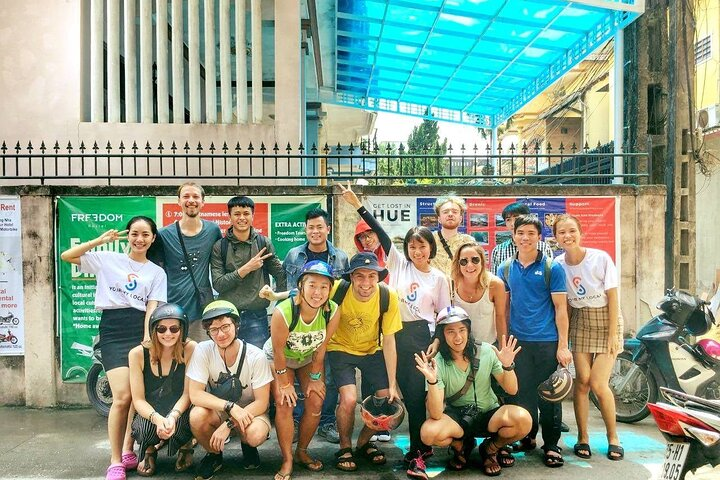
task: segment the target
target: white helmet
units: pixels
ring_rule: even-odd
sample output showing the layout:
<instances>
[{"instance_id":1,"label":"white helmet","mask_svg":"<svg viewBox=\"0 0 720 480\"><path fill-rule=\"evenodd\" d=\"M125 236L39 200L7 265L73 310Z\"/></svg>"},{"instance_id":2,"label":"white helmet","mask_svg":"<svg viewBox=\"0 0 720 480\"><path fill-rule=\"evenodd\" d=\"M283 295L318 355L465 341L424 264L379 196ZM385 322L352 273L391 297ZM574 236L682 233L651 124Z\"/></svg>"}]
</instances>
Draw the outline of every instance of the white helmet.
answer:
<instances>
[{"instance_id":1,"label":"white helmet","mask_svg":"<svg viewBox=\"0 0 720 480\"><path fill-rule=\"evenodd\" d=\"M549 378L540 384L537 389L539 396L549 402L559 402L566 398L573 388L573 381L571 373L566 367L558 366L557 370L551 374Z\"/></svg>"}]
</instances>

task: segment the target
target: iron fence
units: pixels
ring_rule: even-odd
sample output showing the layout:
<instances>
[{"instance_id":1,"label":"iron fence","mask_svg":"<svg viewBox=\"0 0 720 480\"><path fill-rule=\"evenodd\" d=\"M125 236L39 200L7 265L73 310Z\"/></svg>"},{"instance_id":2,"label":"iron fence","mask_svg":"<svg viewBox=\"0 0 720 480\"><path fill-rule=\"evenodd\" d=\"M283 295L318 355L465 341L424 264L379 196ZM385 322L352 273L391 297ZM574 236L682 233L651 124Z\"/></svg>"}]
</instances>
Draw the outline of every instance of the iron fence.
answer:
<instances>
[{"instance_id":1,"label":"iron fence","mask_svg":"<svg viewBox=\"0 0 720 480\"><path fill-rule=\"evenodd\" d=\"M498 185L525 183L563 183L586 184L611 183L614 178L622 178L626 184L648 183L653 163L647 153L612 153L612 144L591 149L586 145L579 150L574 144L568 148L561 144L556 150L549 144L498 146L496 154L490 148L441 146L419 150L406 149L402 144L395 146L342 145L305 148L301 143L294 149L289 143L283 148L276 144L269 148L262 142L258 148L251 143L244 147L238 142L230 146L226 141L218 148L213 142L209 146L172 143L168 146L120 142L116 147L107 142L102 146L95 142L88 148L83 141L76 147L70 142L61 146L57 140L50 148L43 141L37 148L31 143L22 146L18 141L10 148L4 140L0 148L0 181L4 184L32 184L49 185L54 183L107 184L120 181L198 178L209 184L231 181L266 180L278 184L309 184L362 179L373 185L403 184ZM620 156L624 166L623 173L613 171L614 160Z\"/></svg>"}]
</instances>

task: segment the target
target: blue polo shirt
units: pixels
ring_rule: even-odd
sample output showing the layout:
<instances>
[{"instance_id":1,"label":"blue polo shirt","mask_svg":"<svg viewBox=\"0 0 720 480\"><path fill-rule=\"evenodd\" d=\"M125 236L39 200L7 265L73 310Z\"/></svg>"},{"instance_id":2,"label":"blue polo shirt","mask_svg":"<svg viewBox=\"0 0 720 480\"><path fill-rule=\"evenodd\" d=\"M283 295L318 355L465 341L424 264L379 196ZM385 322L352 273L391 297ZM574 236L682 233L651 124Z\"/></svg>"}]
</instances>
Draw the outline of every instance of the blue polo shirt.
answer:
<instances>
[{"instance_id":1,"label":"blue polo shirt","mask_svg":"<svg viewBox=\"0 0 720 480\"><path fill-rule=\"evenodd\" d=\"M555 322L555 310L551 295L553 293L566 293L565 275L562 266L553 260L550 271L550 286L548 290L544 276L544 268L545 256L539 251L537 260L526 267L522 266L515 255L508 270L508 278L505 278L505 268L499 269L498 274L505 284L506 291L510 293L510 318L509 333L522 341L558 341L558 334Z\"/></svg>"}]
</instances>

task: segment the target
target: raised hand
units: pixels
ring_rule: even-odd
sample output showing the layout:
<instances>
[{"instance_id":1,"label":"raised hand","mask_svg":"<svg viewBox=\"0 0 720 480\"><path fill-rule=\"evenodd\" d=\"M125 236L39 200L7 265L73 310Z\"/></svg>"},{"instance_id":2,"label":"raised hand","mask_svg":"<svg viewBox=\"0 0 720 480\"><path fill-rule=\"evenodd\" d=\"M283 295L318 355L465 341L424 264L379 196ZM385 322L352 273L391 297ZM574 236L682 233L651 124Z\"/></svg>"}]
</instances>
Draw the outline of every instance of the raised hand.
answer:
<instances>
[{"instance_id":1,"label":"raised hand","mask_svg":"<svg viewBox=\"0 0 720 480\"><path fill-rule=\"evenodd\" d=\"M272 256L274 253L269 253L265 254L266 247L262 247L256 255L251 258L248 262L238 269L238 273L242 276L244 276L242 271L244 270L245 275L259 269L263 267L264 260Z\"/></svg>"},{"instance_id":2,"label":"raised hand","mask_svg":"<svg viewBox=\"0 0 720 480\"><path fill-rule=\"evenodd\" d=\"M350 181L349 180L346 188L340 183L336 184L340 187L342 194L342 198L356 209L361 208L362 204L356 194L352 190Z\"/></svg>"},{"instance_id":3,"label":"raised hand","mask_svg":"<svg viewBox=\"0 0 720 480\"><path fill-rule=\"evenodd\" d=\"M517 347L517 339L511 334L507 339L504 334L499 344L501 348L499 349L492 345L491 345L496 354L497 357L504 367L509 367L514 361L515 356L521 351L522 347Z\"/></svg>"},{"instance_id":4,"label":"raised hand","mask_svg":"<svg viewBox=\"0 0 720 480\"><path fill-rule=\"evenodd\" d=\"M123 240L127 239L128 230L124 230L120 231L115 229L112 229L105 232L97 238L100 244L105 244L113 242L119 240Z\"/></svg>"},{"instance_id":5,"label":"raised hand","mask_svg":"<svg viewBox=\"0 0 720 480\"><path fill-rule=\"evenodd\" d=\"M429 383L435 383L437 380L437 363L435 358L430 356L425 352L420 352L420 354L417 353L414 355L416 363L416 367L423 375L428 382Z\"/></svg>"}]
</instances>

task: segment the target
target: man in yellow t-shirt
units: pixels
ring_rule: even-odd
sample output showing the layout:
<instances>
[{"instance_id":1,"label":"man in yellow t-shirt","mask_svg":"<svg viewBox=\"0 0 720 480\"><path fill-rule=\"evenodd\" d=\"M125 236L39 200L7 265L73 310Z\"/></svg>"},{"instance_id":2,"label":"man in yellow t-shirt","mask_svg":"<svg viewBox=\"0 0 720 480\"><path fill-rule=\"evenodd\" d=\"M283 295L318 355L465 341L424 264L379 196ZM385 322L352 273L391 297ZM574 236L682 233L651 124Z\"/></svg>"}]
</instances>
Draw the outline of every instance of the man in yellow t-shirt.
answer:
<instances>
[{"instance_id":1,"label":"man in yellow t-shirt","mask_svg":"<svg viewBox=\"0 0 720 480\"><path fill-rule=\"evenodd\" d=\"M390 403L399 397L396 380L396 368L397 358L394 334L402 328L397 293L390 288L388 310L380 317L380 292L378 284L388 275L387 270L379 265L376 255L371 252L360 252L350 260L350 266L343 277L350 285L340 305L341 316L338 328L328 344L328 358L340 396L337 412L338 432L340 436L340 449L336 454L336 468L345 471L353 471L358 468L352 453L360 454L375 464L382 464L386 462L385 454L369 441L374 432L365 425L359 433L356 451L352 450L352 437L357 400L356 369L361 371L363 395L374 394L379 397L389 397ZM335 294L340 282L336 282L331 297Z\"/></svg>"}]
</instances>

